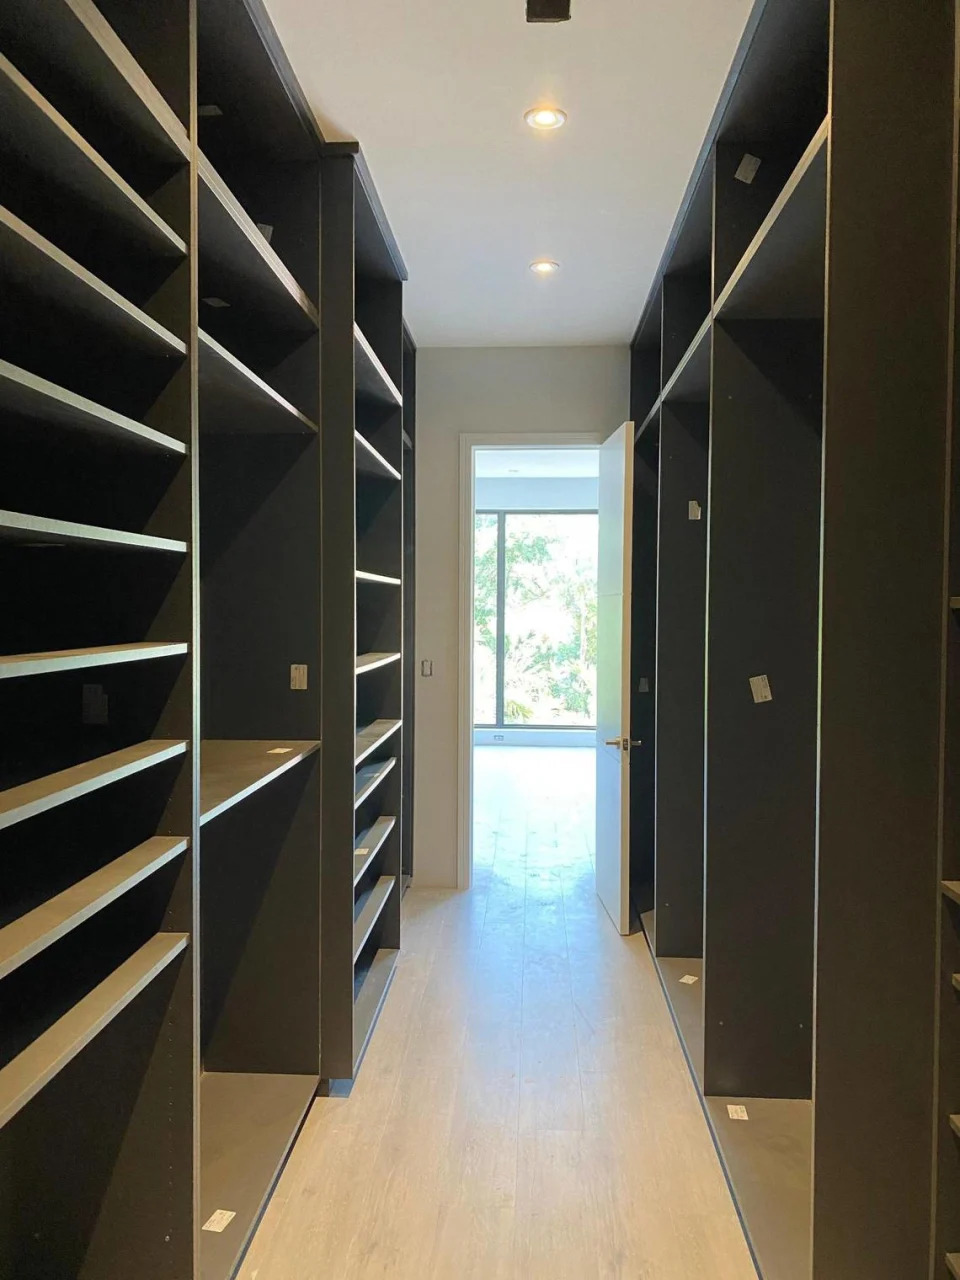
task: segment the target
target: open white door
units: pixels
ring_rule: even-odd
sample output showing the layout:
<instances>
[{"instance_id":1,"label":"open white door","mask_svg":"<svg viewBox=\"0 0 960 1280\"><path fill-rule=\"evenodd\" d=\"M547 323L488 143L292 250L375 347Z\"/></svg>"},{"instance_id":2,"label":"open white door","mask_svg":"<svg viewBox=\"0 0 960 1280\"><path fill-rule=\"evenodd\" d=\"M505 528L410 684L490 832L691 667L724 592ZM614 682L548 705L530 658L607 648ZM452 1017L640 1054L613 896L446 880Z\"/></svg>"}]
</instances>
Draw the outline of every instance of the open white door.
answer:
<instances>
[{"instance_id":1,"label":"open white door","mask_svg":"<svg viewBox=\"0 0 960 1280\"><path fill-rule=\"evenodd\" d=\"M596 884L599 897L619 932L626 935L630 929L629 839L630 762L630 655L634 423L625 423L600 446L598 590L598 690L596 776Z\"/></svg>"}]
</instances>

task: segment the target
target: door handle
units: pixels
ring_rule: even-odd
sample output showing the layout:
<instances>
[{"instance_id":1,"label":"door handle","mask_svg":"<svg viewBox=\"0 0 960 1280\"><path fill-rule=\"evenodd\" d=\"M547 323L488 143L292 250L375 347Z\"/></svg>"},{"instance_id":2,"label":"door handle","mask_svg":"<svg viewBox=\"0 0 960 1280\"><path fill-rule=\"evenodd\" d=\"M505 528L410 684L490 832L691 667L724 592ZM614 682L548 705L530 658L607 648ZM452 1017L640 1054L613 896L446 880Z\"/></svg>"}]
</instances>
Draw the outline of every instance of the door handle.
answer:
<instances>
[{"instance_id":1,"label":"door handle","mask_svg":"<svg viewBox=\"0 0 960 1280\"><path fill-rule=\"evenodd\" d=\"M626 752L632 747L638 747L642 745L642 740L633 740L626 738L621 738L608 739L605 740L605 745L614 746Z\"/></svg>"},{"instance_id":2,"label":"door handle","mask_svg":"<svg viewBox=\"0 0 960 1280\"><path fill-rule=\"evenodd\" d=\"M615 746L619 748L622 746L622 742L621 738L617 737L618 738L609 739L605 740L605 745Z\"/></svg>"}]
</instances>

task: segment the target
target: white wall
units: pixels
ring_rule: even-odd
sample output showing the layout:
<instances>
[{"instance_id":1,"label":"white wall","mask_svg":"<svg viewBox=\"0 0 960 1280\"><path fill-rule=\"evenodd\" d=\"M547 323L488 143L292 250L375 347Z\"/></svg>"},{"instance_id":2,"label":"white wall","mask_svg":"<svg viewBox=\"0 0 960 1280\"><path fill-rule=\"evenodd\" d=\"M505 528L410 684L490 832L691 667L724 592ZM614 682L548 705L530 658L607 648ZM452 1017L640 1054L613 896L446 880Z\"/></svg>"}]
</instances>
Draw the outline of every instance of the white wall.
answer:
<instances>
[{"instance_id":1,"label":"white wall","mask_svg":"<svg viewBox=\"0 0 960 1280\"><path fill-rule=\"evenodd\" d=\"M417 886L456 886L458 797L457 790L459 504L459 440L460 434L609 432L628 417L629 364L627 347L548 348L429 348L418 351L416 448L417 452L417 650L414 879ZM433 677L419 675L421 659L433 660Z\"/></svg>"}]
</instances>

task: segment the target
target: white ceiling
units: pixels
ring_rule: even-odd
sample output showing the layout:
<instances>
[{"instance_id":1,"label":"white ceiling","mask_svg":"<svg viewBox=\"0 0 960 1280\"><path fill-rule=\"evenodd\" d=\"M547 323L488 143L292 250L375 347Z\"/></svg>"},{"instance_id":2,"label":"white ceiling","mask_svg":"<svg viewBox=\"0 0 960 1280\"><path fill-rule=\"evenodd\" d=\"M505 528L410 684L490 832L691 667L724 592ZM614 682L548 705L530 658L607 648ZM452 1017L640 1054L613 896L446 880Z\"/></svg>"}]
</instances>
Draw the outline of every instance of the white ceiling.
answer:
<instances>
[{"instance_id":1,"label":"white ceiling","mask_svg":"<svg viewBox=\"0 0 960 1280\"><path fill-rule=\"evenodd\" d=\"M513 448L499 449L477 449L475 457L475 476L480 479L495 478L596 478L599 474L599 452L597 448L583 448L569 447L532 449Z\"/></svg>"},{"instance_id":2,"label":"white ceiling","mask_svg":"<svg viewBox=\"0 0 960 1280\"><path fill-rule=\"evenodd\" d=\"M420 346L482 346L626 343L630 339L753 0L573 0L573 19L563 24L526 24L524 0L265 0L279 34L328 138L359 137L408 267L407 318ZM524 109L549 102L570 112L566 127L538 135L522 121ZM561 272L540 280L527 267L538 256L559 260Z\"/></svg>"}]
</instances>

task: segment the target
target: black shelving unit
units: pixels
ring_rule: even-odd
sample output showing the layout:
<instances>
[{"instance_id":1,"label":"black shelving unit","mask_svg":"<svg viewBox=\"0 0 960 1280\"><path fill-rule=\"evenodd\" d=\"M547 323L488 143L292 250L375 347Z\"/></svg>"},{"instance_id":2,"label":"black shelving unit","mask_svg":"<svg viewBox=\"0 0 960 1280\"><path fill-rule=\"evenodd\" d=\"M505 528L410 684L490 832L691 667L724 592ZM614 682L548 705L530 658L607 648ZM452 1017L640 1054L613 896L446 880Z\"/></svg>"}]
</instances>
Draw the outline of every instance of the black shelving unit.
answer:
<instances>
[{"instance_id":1,"label":"black shelving unit","mask_svg":"<svg viewBox=\"0 0 960 1280\"><path fill-rule=\"evenodd\" d=\"M234 1275L321 1078L321 848L348 885L338 923L347 962L342 978L366 1040L399 947L399 848L402 702L402 381L399 277L382 279L381 213L361 159L327 148L258 0L8 0L0 17L0 438L17 467L0 468L0 1133L1 1273L22 1280L113 1280L119 1276L222 1280ZM357 177L356 277L320 282L324 166L344 162ZM351 420L343 427L335 400L321 410L321 311L348 351ZM332 804L350 816L341 845L329 843L330 778L321 808L320 740L331 769L370 781L370 793ZM335 668L340 619L359 606L360 629L343 666ZM321 440L343 438L344 473L321 480ZM339 680L357 691L343 738L337 699L320 696ZM344 579L334 569L338 547L357 548ZM355 490L349 511L328 501L337 485Z\"/></svg>"},{"instance_id":2,"label":"black shelving unit","mask_svg":"<svg viewBox=\"0 0 960 1280\"><path fill-rule=\"evenodd\" d=\"M324 582L323 661L324 748L322 928L322 1074L327 1081L355 1076L394 971L399 949L402 884L401 842L408 815L402 810L408 767L405 610L408 599L405 509L409 452L404 447L406 373L411 368L402 319L402 283L407 275L360 151L351 143L328 147L322 173L323 507Z\"/></svg>"},{"instance_id":3,"label":"black shelving unit","mask_svg":"<svg viewBox=\"0 0 960 1280\"><path fill-rule=\"evenodd\" d=\"M403 728L401 790L405 806L401 837L401 875L404 889L411 883L414 872L414 736L415 731L416 647L415 591L416 573L416 344L409 329L405 324L403 334L402 386L403 391L402 441L403 445L403 571L402 576L403 606Z\"/></svg>"},{"instance_id":4,"label":"black shelving unit","mask_svg":"<svg viewBox=\"0 0 960 1280\"><path fill-rule=\"evenodd\" d=\"M937 872L942 623L950 617L942 589L949 290L952 282L953 6L893 3L880 15L855 0L759 0L754 9L632 344L632 410L637 429L634 656L633 737L648 740L654 703L656 756L634 762L634 893L667 998L758 1267L765 1280L887 1280L948 1274L947 1255L960 1246L960 1165L949 1116L960 1109L953 1080L960 1045L953 972L960 969L955 898L942 893L940 1228L931 1242L930 1164L934 1160L935 924L931 910ZM950 862L948 816L941 879L960 874ZM907 175L924 173L922 194Z\"/></svg>"}]
</instances>

